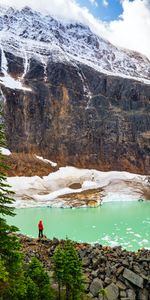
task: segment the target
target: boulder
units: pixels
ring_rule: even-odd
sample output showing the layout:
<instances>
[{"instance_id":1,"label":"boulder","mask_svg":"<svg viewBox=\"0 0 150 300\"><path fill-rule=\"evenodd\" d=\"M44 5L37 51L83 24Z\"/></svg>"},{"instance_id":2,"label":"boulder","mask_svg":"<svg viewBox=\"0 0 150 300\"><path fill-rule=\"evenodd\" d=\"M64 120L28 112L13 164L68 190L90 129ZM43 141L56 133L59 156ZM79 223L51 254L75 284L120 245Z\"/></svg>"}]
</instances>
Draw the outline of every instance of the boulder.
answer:
<instances>
[{"instance_id":1,"label":"boulder","mask_svg":"<svg viewBox=\"0 0 150 300\"><path fill-rule=\"evenodd\" d=\"M123 272L124 268L123 266L122 266L118 268L116 272L116 276L118 276Z\"/></svg>"},{"instance_id":2,"label":"boulder","mask_svg":"<svg viewBox=\"0 0 150 300\"><path fill-rule=\"evenodd\" d=\"M148 300L149 293L148 290L144 289L143 289L139 291L137 299L140 300Z\"/></svg>"},{"instance_id":3,"label":"boulder","mask_svg":"<svg viewBox=\"0 0 150 300\"><path fill-rule=\"evenodd\" d=\"M143 278L132 271L126 268L123 273L123 277L127 279L128 281L141 288L143 288Z\"/></svg>"},{"instance_id":4,"label":"boulder","mask_svg":"<svg viewBox=\"0 0 150 300\"><path fill-rule=\"evenodd\" d=\"M107 286L105 290L106 290L107 300L116 300L120 298L118 298L119 294L119 290L117 286L113 283L111 284L108 286Z\"/></svg>"},{"instance_id":5,"label":"boulder","mask_svg":"<svg viewBox=\"0 0 150 300\"><path fill-rule=\"evenodd\" d=\"M96 295L97 297L100 291L100 289L104 288L103 287L103 283L101 279L95 278L92 282L90 286L90 293L95 297Z\"/></svg>"},{"instance_id":6,"label":"boulder","mask_svg":"<svg viewBox=\"0 0 150 300\"><path fill-rule=\"evenodd\" d=\"M104 281L107 285L111 284L111 279L109 277L105 277L105 281Z\"/></svg>"},{"instance_id":7,"label":"boulder","mask_svg":"<svg viewBox=\"0 0 150 300\"><path fill-rule=\"evenodd\" d=\"M126 296L126 292L124 291L120 291L120 297L125 298Z\"/></svg>"},{"instance_id":8,"label":"boulder","mask_svg":"<svg viewBox=\"0 0 150 300\"><path fill-rule=\"evenodd\" d=\"M121 281L117 281L116 284L120 290L126 290L126 288L125 283L124 285Z\"/></svg>"},{"instance_id":9,"label":"boulder","mask_svg":"<svg viewBox=\"0 0 150 300\"><path fill-rule=\"evenodd\" d=\"M83 257L82 261L82 265L85 267L89 265L90 261L88 257Z\"/></svg>"},{"instance_id":10,"label":"boulder","mask_svg":"<svg viewBox=\"0 0 150 300\"><path fill-rule=\"evenodd\" d=\"M134 291L134 290L129 289L128 291L127 289L127 295L130 300L136 300L136 295Z\"/></svg>"}]
</instances>

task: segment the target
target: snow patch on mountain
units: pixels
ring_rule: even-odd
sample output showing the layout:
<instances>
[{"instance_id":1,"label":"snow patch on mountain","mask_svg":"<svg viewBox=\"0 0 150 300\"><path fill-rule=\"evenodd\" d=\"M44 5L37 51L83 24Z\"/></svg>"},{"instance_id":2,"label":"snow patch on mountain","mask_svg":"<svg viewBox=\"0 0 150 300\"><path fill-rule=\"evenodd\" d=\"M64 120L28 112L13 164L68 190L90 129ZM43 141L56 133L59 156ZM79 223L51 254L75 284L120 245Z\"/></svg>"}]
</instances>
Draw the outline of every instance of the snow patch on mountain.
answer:
<instances>
[{"instance_id":1,"label":"snow patch on mountain","mask_svg":"<svg viewBox=\"0 0 150 300\"><path fill-rule=\"evenodd\" d=\"M7 156L11 155L11 153L9 149L2 147L0 147L0 152L2 155L6 155Z\"/></svg>"},{"instance_id":2,"label":"snow patch on mountain","mask_svg":"<svg viewBox=\"0 0 150 300\"><path fill-rule=\"evenodd\" d=\"M40 160L44 161L46 163L50 163L52 167L56 167L57 165L57 163L50 160L44 158L40 156L37 156L36 154L36 158L38 158Z\"/></svg>"},{"instance_id":3,"label":"snow patch on mountain","mask_svg":"<svg viewBox=\"0 0 150 300\"><path fill-rule=\"evenodd\" d=\"M21 90L19 89L26 91L31 91L31 89L23 86L21 82L21 81L16 80L8 73L8 69L7 60L5 54L5 53L2 46L1 47L1 68L2 76L0 76L0 83L6 87L13 89L17 89Z\"/></svg>"}]
</instances>

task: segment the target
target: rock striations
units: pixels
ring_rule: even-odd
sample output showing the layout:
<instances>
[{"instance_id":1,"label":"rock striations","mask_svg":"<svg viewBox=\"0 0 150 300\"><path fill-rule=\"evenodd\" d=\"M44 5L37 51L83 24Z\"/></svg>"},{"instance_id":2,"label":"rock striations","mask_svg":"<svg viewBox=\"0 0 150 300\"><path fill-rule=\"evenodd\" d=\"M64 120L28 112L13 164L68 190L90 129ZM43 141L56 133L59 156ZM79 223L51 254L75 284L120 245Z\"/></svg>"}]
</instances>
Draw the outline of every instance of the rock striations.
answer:
<instances>
[{"instance_id":1,"label":"rock striations","mask_svg":"<svg viewBox=\"0 0 150 300\"><path fill-rule=\"evenodd\" d=\"M150 119L149 115L150 107L150 61L141 54L117 48L105 40L92 33L90 29L82 24L59 21L49 16L45 16L26 7L20 11L13 8L0 7L0 76L1 98L4 104L5 120L6 124L8 145L11 151L16 152L37 153L62 165L74 165L78 167L93 168L104 170L127 170L135 173L150 174Z\"/></svg>"}]
</instances>

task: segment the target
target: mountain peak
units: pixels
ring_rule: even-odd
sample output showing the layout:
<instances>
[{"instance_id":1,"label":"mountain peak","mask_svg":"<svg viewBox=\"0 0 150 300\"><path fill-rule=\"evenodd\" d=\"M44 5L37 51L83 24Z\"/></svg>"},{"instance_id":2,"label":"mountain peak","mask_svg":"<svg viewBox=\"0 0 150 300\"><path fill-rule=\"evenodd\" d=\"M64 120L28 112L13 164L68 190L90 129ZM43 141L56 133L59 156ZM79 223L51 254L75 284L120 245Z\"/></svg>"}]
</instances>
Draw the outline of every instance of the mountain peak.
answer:
<instances>
[{"instance_id":1,"label":"mountain peak","mask_svg":"<svg viewBox=\"0 0 150 300\"><path fill-rule=\"evenodd\" d=\"M26 6L20 10L10 7L0 8L0 31L1 43L3 46L4 51L9 51L20 57L25 55L28 60L33 56L40 60L45 61L50 59L67 63L74 64L82 63L91 67L103 73L112 74L118 76L125 76L135 78L141 80L145 79L150 81L150 61L145 57L135 52L122 49L116 47L106 40L93 33L88 26L76 21L71 22L57 19L52 16L42 14L31 9L30 7Z\"/></svg>"}]
</instances>

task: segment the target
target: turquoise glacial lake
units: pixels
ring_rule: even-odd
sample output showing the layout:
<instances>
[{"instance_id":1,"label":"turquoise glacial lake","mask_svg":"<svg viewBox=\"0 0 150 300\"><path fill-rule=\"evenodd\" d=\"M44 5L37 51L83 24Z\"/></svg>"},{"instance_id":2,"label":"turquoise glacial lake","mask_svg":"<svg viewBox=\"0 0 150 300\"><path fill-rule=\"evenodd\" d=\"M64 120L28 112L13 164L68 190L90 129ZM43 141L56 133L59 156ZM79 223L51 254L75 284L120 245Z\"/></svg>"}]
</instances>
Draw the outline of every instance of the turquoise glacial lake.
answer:
<instances>
[{"instance_id":1,"label":"turquoise glacial lake","mask_svg":"<svg viewBox=\"0 0 150 300\"><path fill-rule=\"evenodd\" d=\"M41 218L43 220L44 228L44 234L49 238L55 237L61 239L67 237L75 241L81 242L98 243L111 246L120 245L128 250L133 250L135 251L143 247L150 249L150 202L136 202L115 202L103 203L102 207L94 208L86 208L66 209L42 207L40 208L33 208L15 209L16 216L7 218L8 223L18 226L21 233L37 238L38 232L37 224Z\"/></svg>"}]
</instances>

